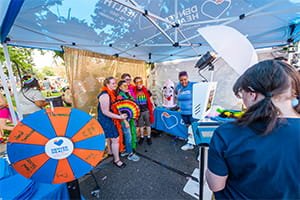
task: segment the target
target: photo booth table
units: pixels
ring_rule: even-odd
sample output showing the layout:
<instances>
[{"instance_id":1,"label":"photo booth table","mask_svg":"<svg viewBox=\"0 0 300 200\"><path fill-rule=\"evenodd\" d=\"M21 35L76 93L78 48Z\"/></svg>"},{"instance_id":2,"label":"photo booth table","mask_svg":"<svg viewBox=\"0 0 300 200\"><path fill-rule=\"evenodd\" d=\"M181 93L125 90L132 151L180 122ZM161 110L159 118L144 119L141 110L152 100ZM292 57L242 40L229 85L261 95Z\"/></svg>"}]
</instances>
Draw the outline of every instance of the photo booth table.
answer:
<instances>
[{"instance_id":1,"label":"photo booth table","mask_svg":"<svg viewBox=\"0 0 300 200\"><path fill-rule=\"evenodd\" d=\"M52 184L38 183L29 179L28 179L17 173L16 173L12 167L8 165L6 159L0 158L0 199L6 200L7 199L70 199L68 191L66 184Z\"/></svg>"},{"instance_id":2,"label":"photo booth table","mask_svg":"<svg viewBox=\"0 0 300 200\"><path fill-rule=\"evenodd\" d=\"M188 135L188 132L186 127L183 122L179 111L174 111L161 107L156 107L154 111L154 122L152 126L152 128L168 133L172 135L186 139L187 139Z\"/></svg>"}]
</instances>

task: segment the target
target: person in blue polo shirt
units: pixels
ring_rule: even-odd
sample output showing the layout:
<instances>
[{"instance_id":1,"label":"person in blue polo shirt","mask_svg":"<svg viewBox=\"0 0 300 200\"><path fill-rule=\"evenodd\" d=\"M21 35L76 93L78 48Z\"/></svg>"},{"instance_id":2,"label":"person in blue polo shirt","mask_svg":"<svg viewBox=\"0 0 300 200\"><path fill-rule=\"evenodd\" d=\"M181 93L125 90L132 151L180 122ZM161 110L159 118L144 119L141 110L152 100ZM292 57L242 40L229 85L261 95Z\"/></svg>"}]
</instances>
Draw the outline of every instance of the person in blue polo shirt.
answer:
<instances>
[{"instance_id":1,"label":"person in blue polo shirt","mask_svg":"<svg viewBox=\"0 0 300 200\"><path fill-rule=\"evenodd\" d=\"M234 93L242 99L247 109L243 116L235 122L222 125L215 131L211 141L208 153L208 169L206 173L207 182L210 188L214 192L216 199L300 199L300 102L296 105L291 104L294 99L300 96L300 77L296 70L288 64L277 60L267 60L259 63L248 69L236 82L233 88Z\"/></svg>"}]
</instances>

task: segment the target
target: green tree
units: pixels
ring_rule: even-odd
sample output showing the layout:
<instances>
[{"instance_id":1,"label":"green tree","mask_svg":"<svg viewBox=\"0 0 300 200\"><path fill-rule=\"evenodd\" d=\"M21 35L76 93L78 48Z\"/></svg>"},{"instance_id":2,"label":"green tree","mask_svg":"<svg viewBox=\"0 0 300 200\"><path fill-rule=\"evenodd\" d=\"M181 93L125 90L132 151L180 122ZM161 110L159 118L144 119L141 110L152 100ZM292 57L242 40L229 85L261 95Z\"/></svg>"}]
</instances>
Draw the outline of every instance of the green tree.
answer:
<instances>
[{"instance_id":1,"label":"green tree","mask_svg":"<svg viewBox=\"0 0 300 200\"><path fill-rule=\"evenodd\" d=\"M54 76L55 74L52 68L48 66L44 66L46 67L43 67L42 72L45 76Z\"/></svg>"},{"instance_id":2,"label":"green tree","mask_svg":"<svg viewBox=\"0 0 300 200\"><path fill-rule=\"evenodd\" d=\"M10 54L10 59L12 64L12 68L15 75L17 74L17 66L18 66L22 74L31 73L32 73L33 69L32 49L24 48L13 47L9 46L8 48L9 56ZM4 63L5 62L5 58L3 48L0 48L0 63ZM6 71L5 72L7 75L7 69L5 68Z\"/></svg>"}]
</instances>

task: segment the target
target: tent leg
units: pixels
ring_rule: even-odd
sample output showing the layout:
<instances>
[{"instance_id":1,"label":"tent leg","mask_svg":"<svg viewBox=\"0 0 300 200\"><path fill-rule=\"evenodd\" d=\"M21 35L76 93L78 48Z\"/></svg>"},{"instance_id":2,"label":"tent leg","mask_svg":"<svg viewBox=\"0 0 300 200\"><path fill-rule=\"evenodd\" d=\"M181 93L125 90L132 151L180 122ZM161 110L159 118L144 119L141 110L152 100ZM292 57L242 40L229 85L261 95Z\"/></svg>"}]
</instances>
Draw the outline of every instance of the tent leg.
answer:
<instances>
[{"instance_id":1,"label":"tent leg","mask_svg":"<svg viewBox=\"0 0 300 200\"><path fill-rule=\"evenodd\" d=\"M20 119L21 121L23 117L20 111L20 104L19 99L17 95L17 91L16 82L12 69L12 67L10 57L8 51L7 44L3 44L3 48L6 61L6 65L8 70L9 78L11 85L14 97L16 104L17 112L19 121ZM13 120L13 122L16 126L17 122L15 112L14 111L12 115L12 112L11 114Z\"/></svg>"}]
</instances>

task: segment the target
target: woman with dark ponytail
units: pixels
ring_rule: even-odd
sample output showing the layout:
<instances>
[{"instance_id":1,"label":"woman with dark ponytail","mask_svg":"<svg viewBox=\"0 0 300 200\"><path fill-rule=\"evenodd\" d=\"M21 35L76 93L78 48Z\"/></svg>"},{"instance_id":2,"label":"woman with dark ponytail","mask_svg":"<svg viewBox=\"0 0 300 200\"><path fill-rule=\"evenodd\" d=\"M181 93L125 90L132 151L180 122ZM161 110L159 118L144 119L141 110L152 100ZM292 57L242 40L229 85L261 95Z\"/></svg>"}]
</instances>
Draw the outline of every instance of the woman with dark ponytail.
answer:
<instances>
[{"instance_id":1,"label":"woman with dark ponytail","mask_svg":"<svg viewBox=\"0 0 300 200\"><path fill-rule=\"evenodd\" d=\"M208 156L208 169L206 173L207 180L211 190L215 192L216 199L300 199L300 102L295 106L292 102L300 96L300 77L298 72L291 66L284 62L276 60L267 60L259 63L251 67L236 81L233 90L237 97L242 98L247 109L244 115L235 122L222 125L215 132L211 141Z\"/></svg>"}]
</instances>

